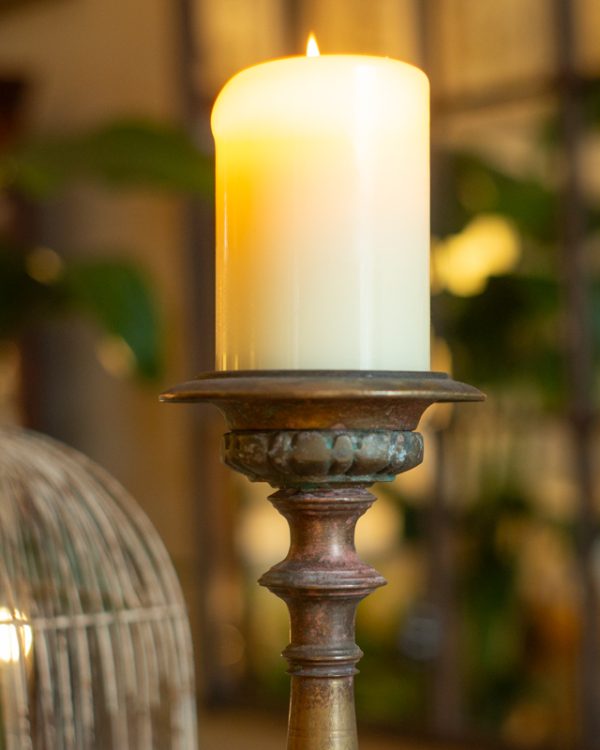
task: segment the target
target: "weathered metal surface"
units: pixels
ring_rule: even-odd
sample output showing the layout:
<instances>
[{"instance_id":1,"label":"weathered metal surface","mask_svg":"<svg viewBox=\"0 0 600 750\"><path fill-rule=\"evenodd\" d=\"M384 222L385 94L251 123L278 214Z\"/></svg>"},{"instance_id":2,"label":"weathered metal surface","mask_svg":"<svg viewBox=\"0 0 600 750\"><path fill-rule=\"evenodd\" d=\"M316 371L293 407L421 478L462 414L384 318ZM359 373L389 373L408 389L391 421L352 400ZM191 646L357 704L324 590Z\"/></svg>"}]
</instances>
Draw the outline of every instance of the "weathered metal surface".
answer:
<instances>
[{"instance_id":1,"label":"weathered metal surface","mask_svg":"<svg viewBox=\"0 0 600 750\"><path fill-rule=\"evenodd\" d=\"M440 373L273 371L209 373L164 393L161 399L168 402L206 402L215 404L224 414L232 432L224 437L224 458L227 464L256 481L264 481L281 489L269 499L289 522L291 542L287 558L267 572L259 581L288 604L291 623L291 643L283 653L289 664L291 687L288 750L354 750L358 748L354 707L353 678L361 652L354 640L355 608L362 598L386 582L377 572L358 558L353 540L356 522L375 500L366 488L375 481L387 481L422 462L423 448L421 435L413 432L425 408L436 402L483 400L483 394Z\"/></svg>"},{"instance_id":2,"label":"weathered metal surface","mask_svg":"<svg viewBox=\"0 0 600 750\"><path fill-rule=\"evenodd\" d=\"M291 675L291 692L287 750L357 750L358 746L354 701L353 677L321 678L312 678L308 680Z\"/></svg>"},{"instance_id":3,"label":"weathered metal surface","mask_svg":"<svg viewBox=\"0 0 600 750\"><path fill-rule=\"evenodd\" d=\"M161 399L166 402L206 402L215 404L224 414L231 430L344 429L371 430L414 430L425 408L436 402L481 401L485 396L475 388L452 380L444 373L341 371L238 371L207 373L194 380L177 386L162 394Z\"/></svg>"},{"instance_id":4,"label":"weathered metal surface","mask_svg":"<svg viewBox=\"0 0 600 750\"><path fill-rule=\"evenodd\" d=\"M390 481L398 474L417 466L423 459L423 440L419 433L403 431L273 431L232 432L225 435L223 453L225 463L255 481L266 481L275 486L326 486L344 483L372 483L376 481Z\"/></svg>"},{"instance_id":5,"label":"weathered metal surface","mask_svg":"<svg viewBox=\"0 0 600 750\"><path fill-rule=\"evenodd\" d=\"M281 489L269 498L289 523L291 544L287 557L262 577L260 583L285 601L290 612L291 642L284 652L292 679L288 750L354 750L358 749L354 709L353 678L362 653L355 643L354 626L356 608L361 599L386 582L375 570L360 560L355 549L354 534L357 520L371 505L375 498L365 488L375 481L392 479L394 475L414 467L423 459L423 444L421 434L405 431L304 431L235 431L225 436L224 458L229 465L256 480L265 481Z\"/></svg>"},{"instance_id":6,"label":"weathered metal surface","mask_svg":"<svg viewBox=\"0 0 600 750\"><path fill-rule=\"evenodd\" d=\"M359 559L354 546L354 531L357 520L372 504L374 497L363 487L352 486L341 489L294 490L284 488L270 497L271 501L289 522L291 542L288 556L262 577L260 583L285 601L290 612L291 642L283 654L288 661L292 684L288 747L297 750L352 750L357 747L353 694L353 676L362 653L354 641L355 610L359 601L386 582L377 572Z\"/></svg>"}]
</instances>

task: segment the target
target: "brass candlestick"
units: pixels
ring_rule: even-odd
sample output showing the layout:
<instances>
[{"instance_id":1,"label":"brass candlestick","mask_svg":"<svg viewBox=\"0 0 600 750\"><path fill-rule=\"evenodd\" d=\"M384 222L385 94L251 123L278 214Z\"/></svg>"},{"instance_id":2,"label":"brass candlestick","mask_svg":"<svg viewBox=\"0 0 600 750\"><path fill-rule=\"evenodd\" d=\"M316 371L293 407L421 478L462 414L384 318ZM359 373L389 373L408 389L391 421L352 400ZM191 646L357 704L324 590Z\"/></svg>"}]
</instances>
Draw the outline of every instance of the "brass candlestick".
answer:
<instances>
[{"instance_id":1,"label":"brass candlestick","mask_svg":"<svg viewBox=\"0 0 600 750\"><path fill-rule=\"evenodd\" d=\"M481 401L485 396L475 388L454 381L442 373L339 371L241 371L209 373L169 390L160 397L164 402L209 402L221 409L231 431L225 435L223 453L226 464L256 481L266 481L278 490L269 498L290 524L291 545L286 559L269 570L259 581L287 603L291 622L291 643L284 651L291 677L288 750L358 750L352 679L362 653L354 641L355 610L358 602L386 581L358 558L354 544L354 531L357 520L375 500L366 488L378 481L391 481L396 475L420 464L423 456L423 437L414 431L425 409L435 402Z\"/></svg>"}]
</instances>

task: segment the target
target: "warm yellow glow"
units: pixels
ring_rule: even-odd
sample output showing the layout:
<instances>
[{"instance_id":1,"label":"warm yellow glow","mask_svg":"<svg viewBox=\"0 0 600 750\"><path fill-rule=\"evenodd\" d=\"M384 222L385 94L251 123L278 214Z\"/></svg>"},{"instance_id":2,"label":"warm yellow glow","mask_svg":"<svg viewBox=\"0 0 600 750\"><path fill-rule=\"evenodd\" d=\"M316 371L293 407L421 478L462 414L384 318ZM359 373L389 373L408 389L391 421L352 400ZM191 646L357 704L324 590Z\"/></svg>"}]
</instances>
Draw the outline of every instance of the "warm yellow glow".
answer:
<instances>
[{"instance_id":1,"label":"warm yellow glow","mask_svg":"<svg viewBox=\"0 0 600 750\"><path fill-rule=\"evenodd\" d=\"M369 513L362 517L357 527L356 544L360 554L367 559L372 559L378 556L386 555L394 552L401 536L401 517L396 506L387 498L381 495Z\"/></svg>"},{"instance_id":2,"label":"warm yellow glow","mask_svg":"<svg viewBox=\"0 0 600 750\"><path fill-rule=\"evenodd\" d=\"M314 33L310 33L307 43L306 52L306 56L311 57L316 57L320 56L319 48Z\"/></svg>"},{"instance_id":3,"label":"warm yellow glow","mask_svg":"<svg viewBox=\"0 0 600 750\"><path fill-rule=\"evenodd\" d=\"M442 337L434 336L431 343L431 370L439 372L452 373L452 354L446 341ZM433 409L428 409L422 420L421 426L427 429L438 430L445 429L449 425L455 405L451 403L441 403L435 405Z\"/></svg>"},{"instance_id":4,"label":"warm yellow glow","mask_svg":"<svg viewBox=\"0 0 600 750\"><path fill-rule=\"evenodd\" d=\"M136 358L134 353L125 340L118 336L107 336L100 341L96 347L96 354L103 367L111 374L116 377L128 377L134 372L136 364Z\"/></svg>"},{"instance_id":5,"label":"warm yellow glow","mask_svg":"<svg viewBox=\"0 0 600 750\"><path fill-rule=\"evenodd\" d=\"M29 276L40 283L45 284L51 284L57 281L63 273L64 267L63 261L57 253L51 249L46 247L37 247L28 254L25 259L26 269Z\"/></svg>"},{"instance_id":6,"label":"warm yellow glow","mask_svg":"<svg viewBox=\"0 0 600 750\"><path fill-rule=\"evenodd\" d=\"M0 607L0 662L9 663L16 663L27 656L31 649L33 640L31 627L28 623L28 621L24 614L18 610L12 611L5 607Z\"/></svg>"},{"instance_id":7,"label":"warm yellow glow","mask_svg":"<svg viewBox=\"0 0 600 750\"><path fill-rule=\"evenodd\" d=\"M211 119L217 152L216 169L217 361L218 369L322 369L429 370L428 81L419 69L392 59L359 55L324 54L318 57L294 56L257 65L239 73L226 84L215 103Z\"/></svg>"},{"instance_id":8,"label":"warm yellow glow","mask_svg":"<svg viewBox=\"0 0 600 750\"><path fill-rule=\"evenodd\" d=\"M514 269L520 257L520 243L518 233L512 224L500 215L484 214L475 218L459 234L449 237L435 246L432 257L433 283L434 289L445 288L457 296L472 296L482 292L491 276L502 274Z\"/></svg>"},{"instance_id":9,"label":"warm yellow glow","mask_svg":"<svg viewBox=\"0 0 600 750\"><path fill-rule=\"evenodd\" d=\"M237 532L237 543L245 561L254 568L263 569L275 560L283 559L289 548L287 524L283 517L272 512L272 508L265 501L269 493L262 485L244 483L239 487L247 496L247 502L239 520Z\"/></svg>"}]
</instances>

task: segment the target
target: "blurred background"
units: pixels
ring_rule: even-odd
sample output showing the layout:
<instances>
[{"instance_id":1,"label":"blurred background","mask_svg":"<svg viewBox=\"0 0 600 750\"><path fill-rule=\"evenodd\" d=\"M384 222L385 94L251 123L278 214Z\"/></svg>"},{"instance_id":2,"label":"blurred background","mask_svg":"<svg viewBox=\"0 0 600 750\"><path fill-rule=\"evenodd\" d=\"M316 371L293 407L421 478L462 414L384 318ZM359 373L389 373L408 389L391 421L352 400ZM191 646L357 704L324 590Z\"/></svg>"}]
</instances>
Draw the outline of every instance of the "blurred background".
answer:
<instances>
[{"instance_id":1,"label":"blurred background","mask_svg":"<svg viewBox=\"0 0 600 750\"><path fill-rule=\"evenodd\" d=\"M222 84L242 67L277 56L302 53L309 30L316 33L322 52L367 53L397 57L425 68L432 82L432 213L433 367L485 389L490 399L478 408L436 408L426 422L426 460L422 467L377 490L379 500L359 525L359 551L391 582L359 608L358 641L365 652L357 685L358 716L366 748L407 747L600 748L600 543L597 507L600 286L600 3L591 0L161 0L0 0L0 422L31 426L79 448L117 476L150 515L172 555L186 595L195 638L201 732L207 747L283 747L287 680L279 653L287 642L287 615L283 603L255 584L256 577L286 554L288 529L265 499L267 490L223 469L217 460L223 420L209 409L159 406L160 389L213 366L213 249L211 105Z\"/></svg>"}]
</instances>

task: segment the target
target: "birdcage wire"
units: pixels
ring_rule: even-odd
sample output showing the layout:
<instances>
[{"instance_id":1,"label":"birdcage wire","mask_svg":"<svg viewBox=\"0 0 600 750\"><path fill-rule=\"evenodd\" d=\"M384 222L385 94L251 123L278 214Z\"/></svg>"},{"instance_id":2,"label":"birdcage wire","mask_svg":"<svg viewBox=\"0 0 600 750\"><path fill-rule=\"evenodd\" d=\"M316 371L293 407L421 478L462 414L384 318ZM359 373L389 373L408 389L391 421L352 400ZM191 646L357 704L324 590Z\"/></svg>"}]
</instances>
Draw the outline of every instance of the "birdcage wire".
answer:
<instances>
[{"instance_id":1,"label":"birdcage wire","mask_svg":"<svg viewBox=\"0 0 600 750\"><path fill-rule=\"evenodd\" d=\"M0 749L5 750L85 750L89 748L159 750L192 750L197 747L192 649L187 615L174 569L163 545L148 519L115 479L83 455L42 435L14 428L0 429Z\"/></svg>"}]
</instances>

